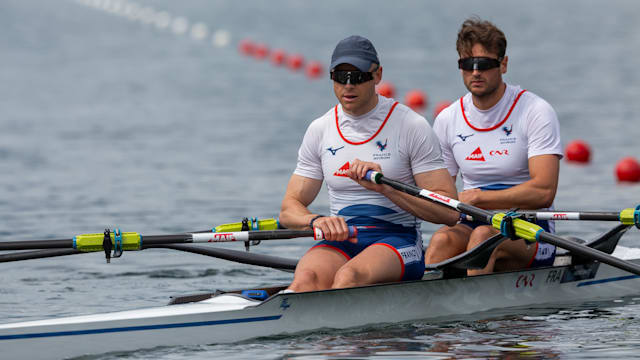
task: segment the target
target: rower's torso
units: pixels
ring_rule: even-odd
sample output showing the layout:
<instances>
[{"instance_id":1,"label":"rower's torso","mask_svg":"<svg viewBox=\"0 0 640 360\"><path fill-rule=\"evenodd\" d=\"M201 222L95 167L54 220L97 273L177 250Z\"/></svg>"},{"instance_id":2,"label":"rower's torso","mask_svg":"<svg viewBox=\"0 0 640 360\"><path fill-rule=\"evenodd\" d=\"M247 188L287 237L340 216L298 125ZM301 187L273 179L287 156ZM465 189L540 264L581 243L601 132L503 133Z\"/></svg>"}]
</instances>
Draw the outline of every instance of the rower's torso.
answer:
<instances>
[{"instance_id":1,"label":"rower's torso","mask_svg":"<svg viewBox=\"0 0 640 360\"><path fill-rule=\"evenodd\" d=\"M542 154L563 154L560 146L559 125L555 113L549 104L537 96L516 86L508 85L505 94L498 104L485 112L474 107L469 93L462 98L462 107L459 99L442 113L436 120L434 127L442 143L445 162L452 175L460 174L464 185L464 189L477 188L495 184L503 184L516 185L530 180L528 161L530 157Z\"/></svg>"}]
</instances>

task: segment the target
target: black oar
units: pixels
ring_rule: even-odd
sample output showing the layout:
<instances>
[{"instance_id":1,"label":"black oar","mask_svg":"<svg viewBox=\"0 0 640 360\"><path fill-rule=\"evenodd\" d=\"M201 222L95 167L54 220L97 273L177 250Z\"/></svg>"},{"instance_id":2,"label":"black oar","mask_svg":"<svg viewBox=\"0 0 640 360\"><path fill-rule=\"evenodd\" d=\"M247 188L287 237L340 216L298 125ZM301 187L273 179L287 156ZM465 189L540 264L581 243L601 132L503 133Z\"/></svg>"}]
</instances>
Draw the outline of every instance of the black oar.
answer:
<instances>
[{"instance_id":1,"label":"black oar","mask_svg":"<svg viewBox=\"0 0 640 360\"><path fill-rule=\"evenodd\" d=\"M624 225L634 225L640 229L640 207L639 205L636 209L628 208L618 212L592 211L574 211L552 210L546 210L542 211L538 210L517 210L518 214L523 215L529 220L575 220L598 221L614 221L619 222ZM466 216L467 220L473 220L472 216Z\"/></svg>"},{"instance_id":2,"label":"black oar","mask_svg":"<svg viewBox=\"0 0 640 360\"><path fill-rule=\"evenodd\" d=\"M0 263L7 262L37 259L54 257L72 255L85 253L78 250L72 249L47 249L49 250L44 250L28 251L5 254L0 255Z\"/></svg>"},{"instance_id":3,"label":"black oar","mask_svg":"<svg viewBox=\"0 0 640 360\"><path fill-rule=\"evenodd\" d=\"M543 241L568 250L579 256L599 261L640 276L640 266L604 253L594 249L546 232L539 226L521 219L513 217L509 214L501 213L494 213L427 190L386 178L380 173L371 170L367 174L367 179L378 184L385 184L411 195L431 201L457 210L465 214L470 215L476 220L488 224L501 231L505 236L521 238L530 242Z\"/></svg>"},{"instance_id":4,"label":"black oar","mask_svg":"<svg viewBox=\"0 0 640 360\"><path fill-rule=\"evenodd\" d=\"M295 270L298 260L248 252L244 251L238 251L229 249L211 248L206 248L199 246L183 244L177 244L175 245L161 245L151 247L153 248L165 248L204 255L231 261L241 263L253 265L273 268L281 270Z\"/></svg>"}]
</instances>

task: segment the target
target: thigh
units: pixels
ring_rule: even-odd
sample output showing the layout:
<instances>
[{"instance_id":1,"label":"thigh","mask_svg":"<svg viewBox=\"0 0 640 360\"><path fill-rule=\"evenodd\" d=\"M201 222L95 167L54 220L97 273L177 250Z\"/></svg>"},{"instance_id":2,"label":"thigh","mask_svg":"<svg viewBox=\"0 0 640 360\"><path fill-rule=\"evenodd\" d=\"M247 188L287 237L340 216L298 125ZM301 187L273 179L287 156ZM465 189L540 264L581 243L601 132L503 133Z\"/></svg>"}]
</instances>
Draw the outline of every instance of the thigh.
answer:
<instances>
[{"instance_id":1,"label":"thigh","mask_svg":"<svg viewBox=\"0 0 640 360\"><path fill-rule=\"evenodd\" d=\"M385 282L399 281L403 274L403 268L401 259L397 253L386 244L373 244L364 250L344 265L357 274L358 283L362 285L367 284L371 284Z\"/></svg>"}]
</instances>

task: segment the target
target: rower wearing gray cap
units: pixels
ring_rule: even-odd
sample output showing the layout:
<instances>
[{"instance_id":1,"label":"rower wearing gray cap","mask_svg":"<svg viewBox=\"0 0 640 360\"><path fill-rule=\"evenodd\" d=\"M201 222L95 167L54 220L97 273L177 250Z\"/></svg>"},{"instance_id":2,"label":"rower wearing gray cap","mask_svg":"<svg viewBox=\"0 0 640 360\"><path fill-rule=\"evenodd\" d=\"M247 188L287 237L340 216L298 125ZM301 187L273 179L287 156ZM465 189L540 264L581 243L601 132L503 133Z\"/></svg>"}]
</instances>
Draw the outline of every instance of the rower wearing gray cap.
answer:
<instances>
[{"instance_id":1,"label":"rower wearing gray cap","mask_svg":"<svg viewBox=\"0 0 640 360\"><path fill-rule=\"evenodd\" d=\"M288 228L297 229L319 228L327 240L315 244L299 261L289 291L305 291L356 286L385 282L420 279L425 271L419 218L442 224L454 224L458 218L458 213L397 191L386 185L379 185L363 180L367 170L381 171L388 177L429 189L449 197L456 197L455 187L441 159L439 142L425 119L407 107L389 98L378 96L374 88L382 79L382 68L376 50L369 40L360 36L349 36L338 43L331 57L330 76L339 103L309 125L299 150L297 166L289 182L282 204L280 222ZM330 208L327 216L312 212L308 207L315 200L324 180L327 184ZM357 226L357 237L350 237L348 226Z\"/></svg>"}]
</instances>

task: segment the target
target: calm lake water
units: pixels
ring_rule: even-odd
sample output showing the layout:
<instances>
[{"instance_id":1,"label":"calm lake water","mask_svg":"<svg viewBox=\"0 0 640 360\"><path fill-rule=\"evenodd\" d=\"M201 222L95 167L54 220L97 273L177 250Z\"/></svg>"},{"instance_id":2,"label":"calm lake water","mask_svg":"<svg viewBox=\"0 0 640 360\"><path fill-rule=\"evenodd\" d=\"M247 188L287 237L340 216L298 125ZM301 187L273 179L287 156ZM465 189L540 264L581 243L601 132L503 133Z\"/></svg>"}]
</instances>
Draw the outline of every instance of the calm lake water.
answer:
<instances>
[{"instance_id":1,"label":"calm lake water","mask_svg":"<svg viewBox=\"0 0 640 360\"><path fill-rule=\"evenodd\" d=\"M295 166L298 146L309 123L336 103L328 78L317 80L238 54L238 43L245 37L328 65L332 49L339 40L354 33L370 37L379 51L386 79L395 85L399 101L411 88L425 91L431 103L424 113L431 122L435 102L454 100L466 92L456 67L455 37L462 20L474 14L495 22L508 36L509 67L506 80L539 94L553 105L559 116L564 145L575 138L587 141L593 149L593 161L585 167L562 163L556 208L570 210L619 210L640 204L640 185L618 185L614 175L615 163L624 156L639 157L640 71L640 4L634 1L493 1L473 2L451 1L316 1L140 1L125 14L123 5L134 2L5 0L0 3L0 174L0 240L53 239L101 231L108 226L152 235L200 230L246 217L276 217L287 181ZM243 343L166 348L96 356L90 359L329 358L550 358L635 357L640 349L640 306L633 301L621 307L550 309L541 313L439 324L425 322L248 341ZM100 312L165 304L171 295L290 282L290 273L164 250L127 253L107 266L101 253L1 264L0 323L53 316ZM301 256L313 241L305 240L264 243L251 251L293 258ZM612 227L612 223L558 223L558 233L587 237ZM625 247L640 248L640 234L634 228L620 242ZM173 20L181 16L188 23L166 23L148 16L164 12ZM324 190L311 208L325 214L328 204ZM438 226L424 223L425 241ZM236 244L219 247L240 249Z\"/></svg>"}]
</instances>

